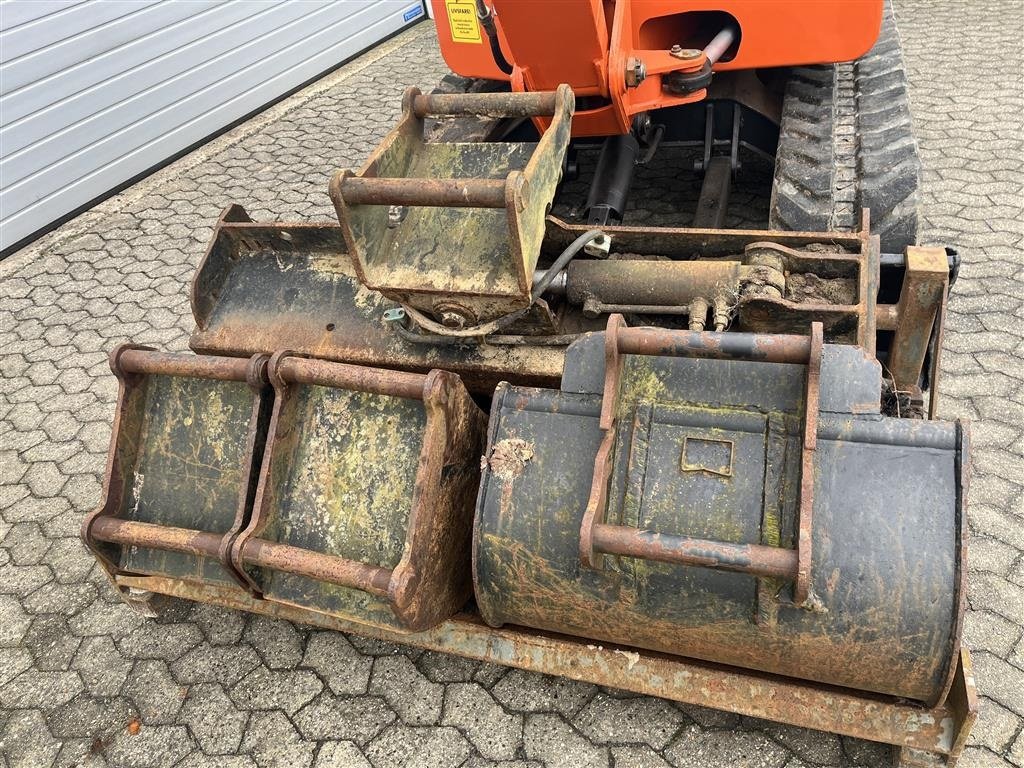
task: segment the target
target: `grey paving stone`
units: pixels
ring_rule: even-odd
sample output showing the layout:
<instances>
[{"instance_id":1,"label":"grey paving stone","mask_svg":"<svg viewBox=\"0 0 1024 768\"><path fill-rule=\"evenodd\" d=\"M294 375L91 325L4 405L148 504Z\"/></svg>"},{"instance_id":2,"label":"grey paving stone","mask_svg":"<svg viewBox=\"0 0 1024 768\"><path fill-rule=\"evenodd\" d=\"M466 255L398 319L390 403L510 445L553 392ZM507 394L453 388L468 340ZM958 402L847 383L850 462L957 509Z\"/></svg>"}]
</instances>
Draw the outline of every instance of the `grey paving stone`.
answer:
<instances>
[{"instance_id":1,"label":"grey paving stone","mask_svg":"<svg viewBox=\"0 0 1024 768\"><path fill-rule=\"evenodd\" d=\"M11 713L0 735L0 753L5 757L10 768L37 768L52 765L60 749L60 745L49 732L43 715L36 709L26 709Z\"/></svg>"},{"instance_id":2,"label":"grey paving stone","mask_svg":"<svg viewBox=\"0 0 1024 768\"><path fill-rule=\"evenodd\" d=\"M377 658L375 662L369 688L370 692L381 695L404 722L414 725L430 724L437 721L441 714L444 689L442 685L433 683L418 671L414 664L404 655Z\"/></svg>"},{"instance_id":3,"label":"grey paving stone","mask_svg":"<svg viewBox=\"0 0 1024 768\"><path fill-rule=\"evenodd\" d=\"M893 749L887 745L846 737L841 737L844 755L851 764L857 766L871 767L891 764L893 757Z\"/></svg>"},{"instance_id":4,"label":"grey paving stone","mask_svg":"<svg viewBox=\"0 0 1024 768\"><path fill-rule=\"evenodd\" d=\"M988 748L998 754L1005 754L1022 728L1022 721L1020 717L988 697L981 697L978 721L970 736L970 743Z\"/></svg>"},{"instance_id":5,"label":"grey paving stone","mask_svg":"<svg viewBox=\"0 0 1024 768\"><path fill-rule=\"evenodd\" d=\"M314 762L314 768L371 768L371 764L358 747L352 741L329 741L322 744Z\"/></svg>"},{"instance_id":6,"label":"grey paving stone","mask_svg":"<svg viewBox=\"0 0 1024 768\"><path fill-rule=\"evenodd\" d=\"M79 646L71 667L79 673L87 691L98 696L113 696L120 691L132 666L132 661L121 654L110 637L104 636L93 636L83 640Z\"/></svg>"},{"instance_id":7,"label":"grey paving stone","mask_svg":"<svg viewBox=\"0 0 1024 768\"><path fill-rule=\"evenodd\" d=\"M611 749L612 757L612 768L671 768L670 764L657 752L646 746L618 746Z\"/></svg>"},{"instance_id":8,"label":"grey paving stone","mask_svg":"<svg viewBox=\"0 0 1024 768\"><path fill-rule=\"evenodd\" d=\"M23 645L30 650L34 659L34 666L38 669L48 671L67 670L82 640L71 635L65 618L57 615L44 615L35 617L22 640Z\"/></svg>"},{"instance_id":9,"label":"grey paving stone","mask_svg":"<svg viewBox=\"0 0 1024 768\"><path fill-rule=\"evenodd\" d=\"M1015 765L1018 766L1024 765L1024 731L1021 731L1018 735L1010 749L1009 756L1010 761Z\"/></svg>"},{"instance_id":10,"label":"grey paving stone","mask_svg":"<svg viewBox=\"0 0 1024 768\"><path fill-rule=\"evenodd\" d=\"M94 560L85 549L80 539L68 537L56 540L47 552L46 557L47 565L53 570L56 580L63 584L80 584L94 565Z\"/></svg>"},{"instance_id":11,"label":"grey paving stone","mask_svg":"<svg viewBox=\"0 0 1024 768\"><path fill-rule=\"evenodd\" d=\"M706 732L696 726L688 726L682 730L679 736L665 751L666 758L677 768L732 768L738 764L749 768L781 768L790 757L785 749L759 732L745 731L734 732L718 731Z\"/></svg>"},{"instance_id":12,"label":"grey paving stone","mask_svg":"<svg viewBox=\"0 0 1024 768\"><path fill-rule=\"evenodd\" d=\"M174 681L165 661L146 659L136 662L127 679L124 689L125 694L133 701L143 724L148 725L158 725L174 723L185 699L188 689Z\"/></svg>"},{"instance_id":13,"label":"grey paving stone","mask_svg":"<svg viewBox=\"0 0 1024 768\"><path fill-rule=\"evenodd\" d=\"M73 699L83 688L82 681L75 671L43 671L32 668L24 671L0 689L0 705L11 709L42 708L46 709L59 706Z\"/></svg>"},{"instance_id":14,"label":"grey paving stone","mask_svg":"<svg viewBox=\"0 0 1024 768\"><path fill-rule=\"evenodd\" d=\"M194 648L171 665L172 673L180 683L185 684L204 682L216 682L226 686L232 686L261 664L260 658L249 645L214 646L208 643L203 643Z\"/></svg>"},{"instance_id":15,"label":"grey paving stone","mask_svg":"<svg viewBox=\"0 0 1024 768\"><path fill-rule=\"evenodd\" d=\"M54 579L54 575L52 569L45 565L32 565L20 566L14 565L9 555L4 570L4 580L0 585L0 593L17 597L23 599ZM21 600L17 604L20 610L24 610ZM0 606L0 611L4 610Z\"/></svg>"},{"instance_id":16,"label":"grey paving stone","mask_svg":"<svg viewBox=\"0 0 1024 768\"><path fill-rule=\"evenodd\" d=\"M735 728L740 724L741 718L737 715L728 712L695 705L676 703L676 708L693 721L705 728L712 728L722 730Z\"/></svg>"},{"instance_id":17,"label":"grey paving stone","mask_svg":"<svg viewBox=\"0 0 1024 768\"><path fill-rule=\"evenodd\" d=\"M597 691L596 686L571 680L512 669L492 688L492 694L507 709L522 712L555 712L570 718L576 714Z\"/></svg>"},{"instance_id":18,"label":"grey paving stone","mask_svg":"<svg viewBox=\"0 0 1024 768\"><path fill-rule=\"evenodd\" d=\"M260 768L270 768L278 766L294 766L294 768L304 768L311 765L316 747L314 742L303 740L284 714L279 711L255 712L249 721L241 748L243 752L250 752Z\"/></svg>"},{"instance_id":19,"label":"grey paving stone","mask_svg":"<svg viewBox=\"0 0 1024 768\"><path fill-rule=\"evenodd\" d=\"M972 768L1006 768L1009 764L1007 761L987 749L975 747L968 747L963 753L961 757L961 763Z\"/></svg>"},{"instance_id":20,"label":"grey paving stone","mask_svg":"<svg viewBox=\"0 0 1024 768\"><path fill-rule=\"evenodd\" d=\"M180 720L186 723L204 753L210 755L227 755L236 752L241 742L248 718L246 714L238 711L223 689L218 683L191 685L181 712Z\"/></svg>"},{"instance_id":21,"label":"grey paving stone","mask_svg":"<svg viewBox=\"0 0 1024 768\"><path fill-rule=\"evenodd\" d=\"M355 695L367 692L374 658L365 656L357 651L342 633L334 632L312 632L308 639L302 665L313 669L327 684L333 693L340 695Z\"/></svg>"},{"instance_id":22,"label":"grey paving stone","mask_svg":"<svg viewBox=\"0 0 1024 768\"><path fill-rule=\"evenodd\" d=\"M526 716L524 728L524 746L526 757L531 760L535 760L551 768L607 768L610 764L610 755L607 748L590 743L584 736L574 729L559 715L549 714L532 714Z\"/></svg>"},{"instance_id":23,"label":"grey paving stone","mask_svg":"<svg viewBox=\"0 0 1024 768\"><path fill-rule=\"evenodd\" d=\"M476 661L448 654L436 652L423 652L416 661L417 668L430 680L437 683L466 682L472 681L480 665Z\"/></svg>"},{"instance_id":24,"label":"grey paving stone","mask_svg":"<svg viewBox=\"0 0 1024 768\"><path fill-rule=\"evenodd\" d=\"M166 725L152 726L144 725L134 734L125 729L118 732L110 743L104 748L104 755L112 768L170 768L195 749L195 743L185 727L180 725Z\"/></svg>"},{"instance_id":25,"label":"grey paving stone","mask_svg":"<svg viewBox=\"0 0 1024 768\"><path fill-rule=\"evenodd\" d=\"M397 724L390 727L365 750L367 756L375 768L396 767L407 768L432 766L438 768L454 768L461 765L471 753L471 747L464 737L454 728L440 727L418 728Z\"/></svg>"},{"instance_id":26,"label":"grey paving stone","mask_svg":"<svg viewBox=\"0 0 1024 768\"><path fill-rule=\"evenodd\" d=\"M101 739L107 734L126 728L136 712L127 699L119 697L109 697L99 698L84 694L51 711L47 719L50 732L56 737L64 739L82 738L90 740Z\"/></svg>"},{"instance_id":27,"label":"grey paving stone","mask_svg":"<svg viewBox=\"0 0 1024 768\"><path fill-rule=\"evenodd\" d=\"M122 652L135 658L159 659L169 662L176 660L203 641L202 633L196 625L184 623L161 624L154 622L144 622L139 624L128 634L116 642Z\"/></svg>"},{"instance_id":28,"label":"grey paving stone","mask_svg":"<svg viewBox=\"0 0 1024 768\"><path fill-rule=\"evenodd\" d=\"M0 595L0 645L4 646L13 647L20 644L31 623L31 618L24 610L17 599L10 595Z\"/></svg>"},{"instance_id":29,"label":"grey paving stone","mask_svg":"<svg viewBox=\"0 0 1024 768\"><path fill-rule=\"evenodd\" d=\"M41 586L25 598L22 603L26 610L34 614L55 614L67 616L73 616L95 601L98 592L94 585L87 583L64 584L51 580Z\"/></svg>"},{"instance_id":30,"label":"grey paving stone","mask_svg":"<svg viewBox=\"0 0 1024 768\"><path fill-rule=\"evenodd\" d=\"M248 619L244 637L260 655L266 665L274 669L287 669L295 666L301 660L303 652L303 637L290 622L273 620L260 616L253 616Z\"/></svg>"},{"instance_id":31,"label":"grey paving stone","mask_svg":"<svg viewBox=\"0 0 1024 768\"><path fill-rule=\"evenodd\" d=\"M246 617L239 612L210 605L198 603L192 606L189 616L200 628L211 645L232 645L238 643L242 636L245 627Z\"/></svg>"},{"instance_id":32,"label":"grey paving stone","mask_svg":"<svg viewBox=\"0 0 1024 768\"><path fill-rule=\"evenodd\" d=\"M3 545L16 565L37 565L51 544L43 534L39 525L34 522L24 522L12 525L3 541Z\"/></svg>"},{"instance_id":33,"label":"grey paving stone","mask_svg":"<svg viewBox=\"0 0 1024 768\"><path fill-rule=\"evenodd\" d=\"M230 697L239 708L246 710L273 710L278 709L291 716L310 701L323 689L323 685L313 672L305 670L272 670L261 666L256 668L231 688Z\"/></svg>"},{"instance_id":34,"label":"grey paving stone","mask_svg":"<svg viewBox=\"0 0 1024 768\"><path fill-rule=\"evenodd\" d=\"M116 642L146 623L143 617L121 602L112 603L101 600L93 603L68 621L72 632L81 637L100 636L109 636ZM109 589L108 594L113 590Z\"/></svg>"},{"instance_id":35,"label":"grey paving stone","mask_svg":"<svg viewBox=\"0 0 1024 768\"><path fill-rule=\"evenodd\" d=\"M387 726L397 719L396 714L383 699L371 696L353 697L338 697L325 693L301 710L293 719L300 732L309 740L335 739L350 740L362 745L374 738Z\"/></svg>"},{"instance_id":36,"label":"grey paving stone","mask_svg":"<svg viewBox=\"0 0 1024 768\"><path fill-rule=\"evenodd\" d=\"M684 720L683 715L667 701L643 697L639 698L619 699L600 693L591 700L587 705L571 722L594 743L607 744L644 743L658 750L662 749L672 738Z\"/></svg>"},{"instance_id":37,"label":"grey paving stone","mask_svg":"<svg viewBox=\"0 0 1024 768\"><path fill-rule=\"evenodd\" d=\"M23 647L15 648L0 648L0 686L3 686L33 665L33 659L31 653Z\"/></svg>"},{"instance_id":38,"label":"grey paving stone","mask_svg":"<svg viewBox=\"0 0 1024 768\"><path fill-rule=\"evenodd\" d=\"M839 736L775 723L768 723L763 726L763 731L774 740L780 743L805 762L815 765L834 765L842 762L843 754L842 744Z\"/></svg>"},{"instance_id":39,"label":"grey paving stone","mask_svg":"<svg viewBox=\"0 0 1024 768\"><path fill-rule=\"evenodd\" d=\"M493 760L508 760L517 756L522 748L523 716L507 713L482 686L472 683L454 683L447 687L442 724L456 726L469 740L480 755Z\"/></svg>"},{"instance_id":40,"label":"grey paving stone","mask_svg":"<svg viewBox=\"0 0 1024 768\"><path fill-rule=\"evenodd\" d=\"M1024 717L1024 696L1020 695L1024 688L1024 670L989 653L983 652L975 655L974 666L979 688L989 697L1019 716Z\"/></svg>"},{"instance_id":41,"label":"grey paving stone","mask_svg":"<svg viewBox=\"0 0 1024 768\"><path fill-rule=\"evenodd\" d=\"M251 755L234 755L228 756L222 755L212 756L196 751L187 756L178 764L177 768L257 768L257 763Z\"/></svg>"},{"instance_id":42,"label":"grey paving stone","mask_svg":"<svg viewBox=\"0 0 1024 768\"><path fill-rule=\"evenodd\" d=\"M998 615L984 611L975 610L970 612L966 615L963 633L963 640L972 651L989 651L1002 658L1006 658L1022 635L1021 627Z\"/></svg>"},{"instance_id":43,"label":"grey paving stone","mask_svg":"<svg viewBox=\"0 0 1024 768\"><path fill-rule=\"evenodd\" d=\"M489 760L479 757L471 757L463 764L464 768L543 768L542 764L536 761L528 760L507 760L495 761Z\"/></svg>"}]
</instances>

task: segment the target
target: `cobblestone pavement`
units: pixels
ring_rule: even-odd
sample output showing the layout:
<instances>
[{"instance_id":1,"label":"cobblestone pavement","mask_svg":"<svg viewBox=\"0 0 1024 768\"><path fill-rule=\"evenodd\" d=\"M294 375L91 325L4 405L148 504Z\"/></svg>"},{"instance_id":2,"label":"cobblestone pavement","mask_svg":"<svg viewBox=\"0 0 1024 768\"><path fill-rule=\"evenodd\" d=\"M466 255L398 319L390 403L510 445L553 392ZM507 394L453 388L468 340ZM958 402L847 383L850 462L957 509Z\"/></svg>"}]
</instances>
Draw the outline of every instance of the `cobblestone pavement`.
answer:
<instances>
[{"instance_id":1,"label":"cobblestone pavement","mask_svg":"<svg viewBox=\"0 0 1024 768\"><path fill-rule=\"evenodd\" d=\"M192 323L185 290L220 208L241 201L256 219L331 217L325 186L332 169L358 165L396 117L401 89L408 84L430 85L444 73L429 26L423 24L67 225L0 265L3 387L0 404L0 767L45 766L470 766L754 767L887 765L887 748L612 691L179 602L157 621L146 621L119 603L76 537L82 514L97 502L116 389L104 353L122 338L184 351ZM1024 765L1024 362L1024 269L1022 265L1022 2L898 2L925 170L926 241L957 244L966 258L949 317L942 385L944 416L974 420L975 467L971 495L970 611L965 631L985 699L964 766ZM126 727L134 717L143 724L135 736Z\"/></svg>"}]
</instances>

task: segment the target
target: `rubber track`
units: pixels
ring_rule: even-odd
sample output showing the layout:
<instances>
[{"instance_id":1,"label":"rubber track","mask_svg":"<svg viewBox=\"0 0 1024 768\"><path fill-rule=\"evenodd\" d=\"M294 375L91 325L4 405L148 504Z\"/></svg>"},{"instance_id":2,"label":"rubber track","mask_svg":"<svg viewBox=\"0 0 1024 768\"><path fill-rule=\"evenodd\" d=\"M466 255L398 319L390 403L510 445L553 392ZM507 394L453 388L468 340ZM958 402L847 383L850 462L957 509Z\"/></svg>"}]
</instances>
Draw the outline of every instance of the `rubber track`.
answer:
<instances>
[{"instance_id":1,"label":"rubber track","mask_svg":"<svg viewBox=\"0 0 1024 768\"><path fill-rule=\"evenodd\" d=\"M853 229L859 222L859 210L866 207L871 211L872 231L880 235L884 251L899 252L917 240L921 161L912 130L908 91L902 52L891 5L887 1L879 40L870 52L854 63L795 68L786 87L769 218L772 229L823 231Z\"/></svg>"},{"instance_id":2,"label":"rubber track","mask_svg":"<svg viewBox=\"0 0 1024 768\"><path fill-rule=\"evenodd\" d=\"M435 119L425 127L425 134L429 141L462 142L487 141L497 131L503 119L484 117L461 117L459 118ZM452 73L444 77L431 92L448 94L457 93L482 93L507 91L511 88L507 82L467 78Z\"/></svg>"}]
</instances>

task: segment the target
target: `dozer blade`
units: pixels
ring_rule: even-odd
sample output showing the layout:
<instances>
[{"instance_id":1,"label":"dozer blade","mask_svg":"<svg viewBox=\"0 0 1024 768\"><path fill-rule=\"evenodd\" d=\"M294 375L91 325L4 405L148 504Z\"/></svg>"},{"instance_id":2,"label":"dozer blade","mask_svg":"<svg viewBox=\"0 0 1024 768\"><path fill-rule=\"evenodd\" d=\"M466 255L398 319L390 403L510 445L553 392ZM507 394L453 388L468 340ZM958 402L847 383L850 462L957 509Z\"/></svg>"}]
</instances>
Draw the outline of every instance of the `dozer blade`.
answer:
<instances>
[{"instance_id":1,"label":"dozer blade","mask_svg":"<svg viewBox=\"0 0 1024 768\"><path fill-rule=\"evenodd\" d=\"M485 419L456 376L441 370L422 375L310 360L281 352L248 360L159 353L130 346L116 349L110 363L121 384L103 502L83 523L83 538L112 577L128 574L159 575L190 584L237 585L259 600L296 604L346 619L410 630L430 627L460 609L470 595L469 540Z\"/></svg>"}]
</instances>

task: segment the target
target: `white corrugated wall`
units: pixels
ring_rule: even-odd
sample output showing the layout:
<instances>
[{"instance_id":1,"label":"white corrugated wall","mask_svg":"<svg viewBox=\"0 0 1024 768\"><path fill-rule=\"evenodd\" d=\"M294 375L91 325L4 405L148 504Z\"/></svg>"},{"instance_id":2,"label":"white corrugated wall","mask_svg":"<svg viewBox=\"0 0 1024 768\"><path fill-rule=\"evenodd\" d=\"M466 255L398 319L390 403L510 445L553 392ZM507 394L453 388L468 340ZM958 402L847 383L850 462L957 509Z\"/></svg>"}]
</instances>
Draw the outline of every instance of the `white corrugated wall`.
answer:
<instances>
[{"instance_id":1,"label":"white corrugated wall","mask_svg":"<svg viewBox=\"0 0 1024 768\"><path fill-rule=\"evenodd\" d=\"M421 0L0 0L0 251L269 102L423 16Z\"/></svg>"}]
</instances>

